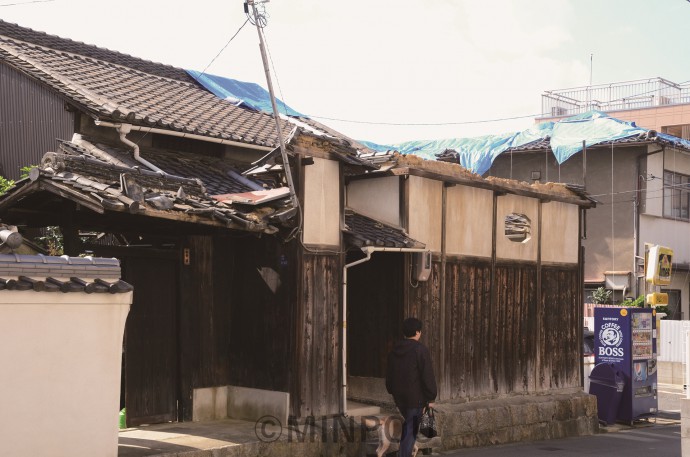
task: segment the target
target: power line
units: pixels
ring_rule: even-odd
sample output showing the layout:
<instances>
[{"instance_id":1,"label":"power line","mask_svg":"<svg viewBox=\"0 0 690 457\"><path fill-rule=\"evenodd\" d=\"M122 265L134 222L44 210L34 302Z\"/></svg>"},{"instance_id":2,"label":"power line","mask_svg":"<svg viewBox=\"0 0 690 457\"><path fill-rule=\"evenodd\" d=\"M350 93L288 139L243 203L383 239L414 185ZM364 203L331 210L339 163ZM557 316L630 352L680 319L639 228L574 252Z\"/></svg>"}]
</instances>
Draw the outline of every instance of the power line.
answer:
<instances>
[{"instance_id":1,"label":"power line","mask_svg":"<svg viewBox=\"0 0 690 457\"><path fill-rule=\"evenodd\" d=\"M305 116L326 120L359 124L380 125L403 126L434 126L457 125L478 124L520 119L526 118L530 118L547 114L545 113L537 113L539 114L534 114L511 117L494 119L470 121L449 122L435 123L407 123L364 121L343 119L309 114Z\"/></svg>"},{"instance_id":2,"label":"power line","mask_svg":"<svg viewBox=\"0 0 690 457\"><path fill-rule=\"evenodd\" d=\"M199 76L200 77L204 75L206 71L224 51L227 47L234 39L240 32L244 27L250 20L248 17L247 19L239 28L235 33L227 42L214 58L205 66L203 70ZM52 1L54 0L49 0Z\"/></svg>"},{"instance_id":3,"label":"power line","mask_svg":"<svg viewBox=\"0 0 690 457\"><path fill-rule=\"evenodd\" d=\"M12 6L16 6L35 3L43 3L52 2L56 0L29 0L29 1L10 3L0 4L0 7Z\"/></svg>"}]
</instances>

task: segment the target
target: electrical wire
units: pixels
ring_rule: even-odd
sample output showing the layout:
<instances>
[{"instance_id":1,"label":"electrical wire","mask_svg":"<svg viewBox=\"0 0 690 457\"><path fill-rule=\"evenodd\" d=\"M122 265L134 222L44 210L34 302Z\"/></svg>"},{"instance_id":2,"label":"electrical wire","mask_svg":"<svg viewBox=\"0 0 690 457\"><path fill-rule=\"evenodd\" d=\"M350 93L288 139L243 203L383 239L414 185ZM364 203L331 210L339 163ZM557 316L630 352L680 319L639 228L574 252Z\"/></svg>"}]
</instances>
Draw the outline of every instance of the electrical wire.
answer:
<instances>
[{"instance_id":1,"label":"electrical wire","mask_svg":"<svg viewBox=\"0 0 690 457\"><path fill-rule=\"evenodd\" d=\"M18 6L28 4L39 3L43 3L52 2L56 0L29 0L29 1L10 3L0 4L0 7L13 6Z\"/></svg>"},{"instance_id":2,"label":"electrical wire","mask_svg":"<svg viewBox=\"0 0 690 457\"><path fill-rule=\"evenodd\" d=\"M250 20L248 17L245 21L239 28L235 33L227 42L214 58L205 66L199 77L203 76L206 72L206 71L215 61L225 50L227 47L234 39L240 32Z\"/></svg>"},{"instance_id":3,"label":"electrical wire","mask_svg":"<svg viewBox=\"0 0 690 457\"><path fill-rule=\"evenodd\" d=\"M359 124L378 125L405 126L434 126L457 125L463 125L487 123L521 119L526 118L531 118L548 114L546 113L540 113L536 114L533 114L511 117L493 119L469 121L450 122L432 123L414 123L392 122L382 122L372 121L352 120L329 117L311 114L305 114L305 116L319 119L342 122Z\"/></svg>"}]
</instances>

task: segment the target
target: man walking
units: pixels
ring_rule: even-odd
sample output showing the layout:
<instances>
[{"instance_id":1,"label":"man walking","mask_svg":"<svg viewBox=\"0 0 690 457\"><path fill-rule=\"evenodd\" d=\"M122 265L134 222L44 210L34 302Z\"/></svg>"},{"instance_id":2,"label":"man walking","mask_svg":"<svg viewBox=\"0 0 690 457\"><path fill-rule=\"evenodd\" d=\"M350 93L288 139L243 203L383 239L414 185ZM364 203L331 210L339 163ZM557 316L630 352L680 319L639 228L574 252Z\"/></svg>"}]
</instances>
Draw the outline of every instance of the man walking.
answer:
<instances>
[{"instance_id":1,"label":"man walking","mask_svg":"<svg viewBox=\"0 0 690 457\"><path fill-rule=\"evenodd\" d=\"M386 389L392 396L404 420L399 450L399 457L410 457L415 444L418 431L418 427L423 407L436 398L437 390L433 369L428 349L419 341L421 334L422 325L421 321L415 318L408 318L403 321L403 334L405 338L397 342L388 356L388 361L386 377Z\"/></svg>"}]
</instances>

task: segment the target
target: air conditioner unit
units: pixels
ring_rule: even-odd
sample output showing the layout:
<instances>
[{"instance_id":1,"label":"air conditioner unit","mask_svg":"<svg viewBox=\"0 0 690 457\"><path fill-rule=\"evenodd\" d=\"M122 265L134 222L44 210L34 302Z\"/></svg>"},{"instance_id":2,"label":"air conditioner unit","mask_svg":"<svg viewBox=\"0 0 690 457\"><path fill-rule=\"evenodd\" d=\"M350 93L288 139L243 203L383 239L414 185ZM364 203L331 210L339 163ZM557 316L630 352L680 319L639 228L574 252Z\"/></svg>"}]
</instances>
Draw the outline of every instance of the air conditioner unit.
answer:
<instances>
[{"instance_id":1,"label":"air conditioner unit","mask_svg":"<svg viewBox=\"0 0 690 457\"><path fill-rule=\"evenodd\" d=\"M413 266L413 270L412 274L414 279L417 281L426 281L429 279L431 272L431 251L426 251L424 252L417 252L413 254L412 264Z\"/></svg>"}]
</instances>

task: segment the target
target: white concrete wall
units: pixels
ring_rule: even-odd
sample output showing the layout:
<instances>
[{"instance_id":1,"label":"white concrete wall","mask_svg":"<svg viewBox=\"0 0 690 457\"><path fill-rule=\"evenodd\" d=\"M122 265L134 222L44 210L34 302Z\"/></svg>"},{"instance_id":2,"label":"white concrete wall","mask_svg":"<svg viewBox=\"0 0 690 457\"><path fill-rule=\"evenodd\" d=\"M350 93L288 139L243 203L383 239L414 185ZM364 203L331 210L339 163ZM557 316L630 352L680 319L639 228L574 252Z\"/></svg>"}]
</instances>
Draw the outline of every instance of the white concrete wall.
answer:
<instances>
[{"instance_id":1,"label":"white concrete wall","mask_svg":"<svg viewBox=\"0 0 690 457\"><path fill-rule=\"evenodd\" d=\"M303 242L310 245L331 246L339 247L340 243L340 175L339 162L314 157L314 163L304 167L304 175L303 232Z\"/></svg>"},{"instance_id":2,"label":"white concrete wall","mask_svg":"<svg viewBox=\"0 0 690 457\"><path fill-rule=\"evenodd\" d=\"M661 152L647 156L647 176L654 176L659 179L651 179L646 182L646 194L645 209L644 213L649 215L662 217L663 213L663 180L664 156Z\"/></svg>"},{"instance_id":3,"label":"white concrete wall","mask_svg":"<svg viewBox=\"0 0 690 457\"><path fill-rule=\"evenodd\" d=\"M410 237L425 244L427 249L437 253L441 251L442 193L443 183L439 181L410 175L406 182L408 197L408 233Z\"/></svg>"},{"instance_id":4,"label":"white concrete wall","mask_svg":"<svg viewBox=\"0 0 690 457\"><path fill-rule=\"evenodd\" d=\"M511 194L498 196L497 207L497 213L496 228L497 232L496 251L497 258L502 259L533 261L537 261L537 254L539 230L538 223L538 209L539 201L534 198L520 196ZM518 213L526 215L531 220L531 237L528 241L520 242L514 242L505 236L505 217L512 213Z\"/></svg>"},{"instance_id":5,"label":"white concrete wall","mask_svg":"<svg viewBox=\"0 0 690 457\"><path fill-rule=\"evenodd\" d=\"M542 234L541 258L543 262L568 263L577 263L578 259L579 211L579 206L558 202L550 202L542 204L542 223L545 228Z\"/></svg>"},{"instance_id":6,"label":"white concrete wall","mask_svg":"<svg viewBox=\"0 0 690 457\"><path fill-rule=\"evenodd\" d=\"M7 456L78 457L115 457L118 453L118 420L123 332L133 293L117 294L56 293L2 290L0 295L0 403L2 410L0 417L0 453Z\"/></svg>"},{"instance_id":7,"label":"white concrete wall","mask_svg":"<svg viewBox=\"0 0 690 457\"><path fill-rule=\"evenodd\" d=\"M364 215L389 224L393 226L401 226L400 213L400 177L396 176L386 176L388 177L356 180L352 181L347 185L346 196L346 206Z\"/></svg>"},{"instance_id":8,"label":"white concrete wall","mask_svg":"<svg viewBox=\"0 0 690 457\"><path fill-rule=\"evenodd\" d=\"M492 250L492 232L486 229L491 227L493 222L493 192L489 190L473 187L457 185L447 188L446 205L446 250L448 255L464 255L491 258Z\"/></svg>"}]
</instances>

